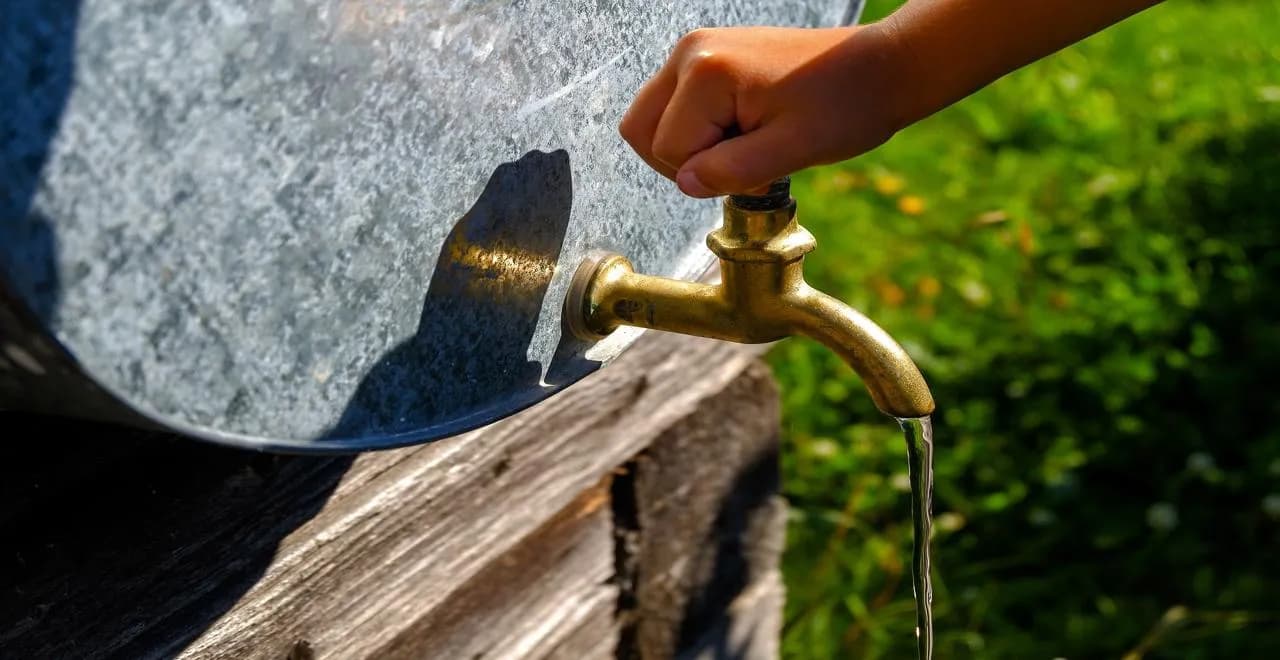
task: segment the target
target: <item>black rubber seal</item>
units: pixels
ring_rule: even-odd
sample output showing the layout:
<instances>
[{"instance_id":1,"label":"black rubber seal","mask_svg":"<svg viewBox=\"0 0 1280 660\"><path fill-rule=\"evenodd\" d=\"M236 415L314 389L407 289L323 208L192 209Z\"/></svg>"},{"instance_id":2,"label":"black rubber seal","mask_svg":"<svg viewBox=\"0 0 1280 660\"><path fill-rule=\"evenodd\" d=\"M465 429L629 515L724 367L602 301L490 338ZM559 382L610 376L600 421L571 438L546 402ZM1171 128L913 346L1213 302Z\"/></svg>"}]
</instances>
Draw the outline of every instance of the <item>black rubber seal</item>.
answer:
<instances>
[{"instance_id":1,"label":"black rubber seal","mask_svg":"<svg viewBox=\"0 0 1280 660\"><path fill-rule=\"evenodd\" d=\"M731 195L730 200L733 205L741 209L749 211L771 211L783 209L791 203L790 186L790 177L784 177L771 183L767 192L761 195Z\"/></svg>"}]
</instances>

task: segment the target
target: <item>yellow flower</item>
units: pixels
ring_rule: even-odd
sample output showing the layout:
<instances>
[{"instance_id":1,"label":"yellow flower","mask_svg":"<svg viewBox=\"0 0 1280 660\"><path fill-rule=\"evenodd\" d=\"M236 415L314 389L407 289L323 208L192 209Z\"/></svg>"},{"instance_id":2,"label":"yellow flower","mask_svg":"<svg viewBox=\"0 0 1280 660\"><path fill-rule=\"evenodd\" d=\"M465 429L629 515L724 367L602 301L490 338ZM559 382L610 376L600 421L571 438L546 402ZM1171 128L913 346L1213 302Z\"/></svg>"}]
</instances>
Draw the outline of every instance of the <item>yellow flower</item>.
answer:
<instances>
[{"instance_id":1,"label":"yellow flower","mask_svg":"<svg viewBox=\"0 0 1280 660\"><path fill-rule=\"evenodd\" d=\"M1019 225L1018 232L1018 247L1020 252L1025 256L1029 256L1033 253L1035 246L1033 233L1029 224L1024 221Z\"/></svg>"},{"instance_id":2,"label":"yellow flower","mask_svg":"<svg viewBox=\"0 0 1280 660\"><path fill-rule=\"evenodd\" d=\"M916 216L922 214L926 207L925 201L920 197L913 195L904 195L898 199L897 206L900 211L907 215Z\"/></svg>"},{"instance_id":3,"label":"yellow flower","mask_svg":"<svg viewBox=\"0 0 1280 660\"><path fill-rule=\"evenodd\" d=\"M1006 222L1009 218L1008 214L1002 210L993 210L981 214L976 219L975 224L980 225L991 225Z\"/></svg>"},{"instance_id":4,"label":"yellow flower","mask_svg":"<svg viewBox=\"0 0 1280 660\"><path fill-rule=\"evenodd\" d=\"M937 296L941 291L941 283L936 277L925 275L917 283L916 287L919 294L926 299L931 299Z\"/></svg>"},{"instance_id":5,"label":"yellow flower","mask_svg":"<svg viewBox=\"0 0 1280 660\"><path fill-rule=\"evenodd\" d=\"M896 194L902 191L905 187L905 182L902 178L888 173L876 175L873 180L873 184L876 191L881 194L887 196Z\"/></svg>"},{"instance_id":6,"label":"yellow flower","mask_svg":"<svg viewBox=\"0 0 1280 660\"><path fill-rule=\"evenodd\" d=\"M860 172L843 171L843 170L835 173L831 178L831 183L836 190L844 192L865 187L867 183L866 176Z\"/></svg>"},{"instance_id":7,"label":"yellow flower","mask_svg":"<svg viewBox=\"0 0 1280 660\"><path fill-rule=\"evenodd\" d=\"M872 287L883 302L890 307L897 307L903 304L906 298L906 292L897 284L886 278L880 277L872 278Z\"/></svg>"}]
</instances>

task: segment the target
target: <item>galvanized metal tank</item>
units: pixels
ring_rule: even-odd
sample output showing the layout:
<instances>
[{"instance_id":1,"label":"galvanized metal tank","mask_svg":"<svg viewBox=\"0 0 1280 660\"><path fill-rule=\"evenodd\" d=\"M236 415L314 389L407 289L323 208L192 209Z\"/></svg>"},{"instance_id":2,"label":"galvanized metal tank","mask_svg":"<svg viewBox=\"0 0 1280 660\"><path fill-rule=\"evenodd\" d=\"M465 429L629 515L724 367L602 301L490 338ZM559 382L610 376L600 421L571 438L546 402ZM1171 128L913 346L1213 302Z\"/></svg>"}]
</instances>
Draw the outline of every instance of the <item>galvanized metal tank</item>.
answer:
<instances>
[{"instance_id":1,"label":"galvanized metal tank","mask_svg":"<svg viewBox=\"0 0 1280 660\"><path fill-rule=\"evenodd\" d=\"M702 238L718 219L716 202L688 200L631 154L616 132L617 122L640 84L657 69L677 37L695 27L732 24L833 25L849 18L849 3L835 0L578 0L209 0L190 2L4 0L0 29L0 407L159 427L223 444L283 451L345 451L396 446L453 435L511 414L568 386L623 350L636 334L622 331L595 346L578 342L561 330L560 304L574 268L592 249L625 253L645 272L688 278L710 263Z\"/></svg>"}]
</instances>

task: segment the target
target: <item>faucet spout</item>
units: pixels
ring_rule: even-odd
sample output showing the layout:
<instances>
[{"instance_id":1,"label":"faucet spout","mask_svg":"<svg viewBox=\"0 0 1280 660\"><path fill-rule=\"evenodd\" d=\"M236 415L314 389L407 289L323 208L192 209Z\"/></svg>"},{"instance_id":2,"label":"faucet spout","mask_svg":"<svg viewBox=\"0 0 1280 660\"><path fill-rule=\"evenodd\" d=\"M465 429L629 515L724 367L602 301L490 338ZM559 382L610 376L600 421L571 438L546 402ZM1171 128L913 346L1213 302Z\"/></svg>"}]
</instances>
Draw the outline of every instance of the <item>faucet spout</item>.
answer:
<instances>
[{"instance_id":1,"label":"faucet spout","mask_svg":"<svg viewBox=\"0 0 1280 660\"><path fill-rule=\"evenodd\" d=\"M834 352L858 374L876 406L886 414L900 419L925 417L933 413L935 406L929 387L915 363L906 352L886 331L862 314L835 298L812 288L806 287L792 295L796 298L789 307L796 311L796 332L823 344Z\"/></svg>"},{"instance_id":2,"label":"faucet spout","mask_svg":"<svg viewBox=\"0 0 1280 660\"><path fill-rule=\"evenodd\" d=\"M842 302L809 286L803 279L803 256L817 245L811 234L796 222L796 205L789 193L789 180L776 181L765 195L731 197L726 199L724 224L707 237L708 246L720 259L722 281L718 284L693 283L635 273L629 261L616 254L589 259L579 267L564 305L567 329L583 339L600 339L623 324L743 343L767 343L793 335L806 335L830 348L859 374L878 409L896 418L926 417L934 411L934 402L924 378L905 350L874 322Z\"/></svg>"}]
</instances>

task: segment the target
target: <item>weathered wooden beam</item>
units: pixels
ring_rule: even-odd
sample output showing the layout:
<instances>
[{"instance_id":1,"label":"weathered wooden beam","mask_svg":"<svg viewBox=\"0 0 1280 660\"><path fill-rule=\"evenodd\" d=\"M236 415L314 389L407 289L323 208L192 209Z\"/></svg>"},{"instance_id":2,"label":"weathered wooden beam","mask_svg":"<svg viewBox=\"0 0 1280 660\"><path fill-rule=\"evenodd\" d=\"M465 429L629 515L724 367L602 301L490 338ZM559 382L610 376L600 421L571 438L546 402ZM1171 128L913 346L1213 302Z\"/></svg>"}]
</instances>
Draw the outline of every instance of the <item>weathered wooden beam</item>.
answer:
<instances>
[{"instance_id":1,"label":"weathered wooden beam","mask_svg":"<svg viewBox=\"0 0 1280 660\"><path fill-rule=\"evenodd\" d=\"M767 455L776 439L776 400L755 348L652 333L614 365L530 410L488 428L427 446L341 458L270 457L90 426L5 415L0 519L0 657L362 658L367 657L615 657L641 627L670 650L698 637L697 625L681 631L644 623L665 601L711 626L716 613L768 571L770 548L743 574L718 584L709 566L725 563L723 550L699 554L698 546L735 537L753 548L777 545L768 522L718 525L742 486L761 492L742 496L768 502L771 487L733 473ZM634 492L640 524L639 556L629 559L618 531L617 478ZM619 564L640 566L630 585L620 579ZM697 571L673 569L686 550ZM769 517L748 506L749 521ZM618 468L629 463L634 471L617 477ZM691 539L648 540L647 534Z\"/></svg>"},{"instance_id":2,"label":"weathered wooden beam","mask_svg":"<svg viewBox=\"0 0 1280 660\"><path fill-rule=\"evenodd\" d=\"M529 657L544 658L573 651L579 659L594 651L599 658L613 657L617 642L617 626L613 622L618 594L611 581L614 573L612 519L607 482L586 491L511 550L463 583L454 585L450 594L437 606L423 612L404 612L403 627L387 645L364 653L367 657L416 659L426 657L455 658Z\"/></svg>"},{"instance_id":3,"label":"weathered wooden beam","mask_svg":"<svg viewBox=\"0 0 1280 660\"><path fill-rule=\"evenodd\" d=\"M767 581L776 570L784 542L785 506L779 496L779 409L777 392L770 374L762 364L754 363L716 395L707 399L702 409L673 425L628 464L628 475L614 482L615 499L628 499L635 508L629 515L635 558L629 565L635 595L630 627L623 631L631 642L629 657L651 660L669 658L704 641L707 631L718 626L735 599L758 582ZM616 495L623 483L634 491L621 498Z\"/></svg>"}]
</instances>

